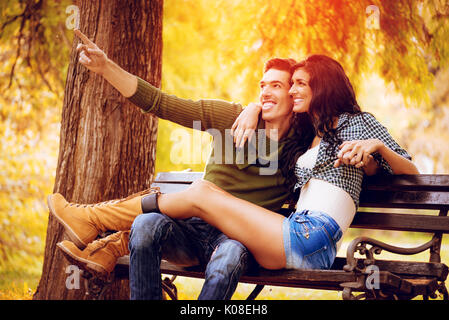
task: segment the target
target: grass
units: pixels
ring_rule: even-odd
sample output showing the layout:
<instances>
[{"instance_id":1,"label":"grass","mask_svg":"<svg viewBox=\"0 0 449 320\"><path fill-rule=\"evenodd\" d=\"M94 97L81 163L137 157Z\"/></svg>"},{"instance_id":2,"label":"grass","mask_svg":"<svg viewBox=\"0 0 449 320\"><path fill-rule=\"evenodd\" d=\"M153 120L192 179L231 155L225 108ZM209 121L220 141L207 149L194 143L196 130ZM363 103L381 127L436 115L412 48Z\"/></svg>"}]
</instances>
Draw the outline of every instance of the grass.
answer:
<instances>
[{"instance_id":1,"label":"grass","mask_svg":"<svg viewBox=\"0 0 449 320\"><path fill-rule=\"evenodd\" d=\"M33 294L37 287L40 277L40 273L32 272L27 272L23 270L2 270L0 273L0 300L28 300L32 299Z\"/></svg>"},{"instance_id":2,"label":"grass","mask_svg":"<svg viewBox=\"0 0 449 320\"><path fill-rule=\"evenodd\" d=\"M36 258L35 264L17 264L18 267L7 267L0 268L0 300L21 300L32 299L32 296L36 289L40 278L40 274L42 267L42 261ZM341 291L331 291L307 289L266 286L257 298L259 300L268 300L272 299L281 300L341 300ZM378 231L362 231L364 235L389 243L393 243L406 247L411 247L419 245L430 239L430 235L414 234L405 234L402 232ZM181 277L178 277L175 282L178 289L179 299L184 300L196 299L201 289L204 280ZM378 259L428 261L429 253L423 253L409 257L383 252ZM237 300L243 300L250 294L255 285L240 283L232 299ZM361 231L350 229L347 234L339 251L337 256L345 256L346 249L352 239L361 234ZM449 260L449 244L446 237L442 243L441 256L443 262L448 264Z\"/></svg>"},{"instance_id":3,"label":"grass","mask_svg":"<svg viewBox=\"0 0 449 320\"><path fill-rule=\"evenodd\" d=\"M27 300L32 299L32 296L36 289L41 275L43 258L38 256L28 256L18 254L10 258L9 264L0 264L0 300Z\"/></svg>"},{"instance_id":4,"label":"grass","mask_svg":"<svg viewBox=\"0 0 449 320\"><path fill-rule=\"evenodd\" d=\"M297 299L306 300L337 300L341 299L341 292L309 289L293 288L269 286L265 286L261 293L258 295L257 300L299 300ZM179 277L174 281L178 289L178 298L181 300L196 299L201 289L204 280L181 277ZM254 288L256 285L239 283L235 293L232 298L232 300L245 300Z\"/></svg>"}]
</instances>

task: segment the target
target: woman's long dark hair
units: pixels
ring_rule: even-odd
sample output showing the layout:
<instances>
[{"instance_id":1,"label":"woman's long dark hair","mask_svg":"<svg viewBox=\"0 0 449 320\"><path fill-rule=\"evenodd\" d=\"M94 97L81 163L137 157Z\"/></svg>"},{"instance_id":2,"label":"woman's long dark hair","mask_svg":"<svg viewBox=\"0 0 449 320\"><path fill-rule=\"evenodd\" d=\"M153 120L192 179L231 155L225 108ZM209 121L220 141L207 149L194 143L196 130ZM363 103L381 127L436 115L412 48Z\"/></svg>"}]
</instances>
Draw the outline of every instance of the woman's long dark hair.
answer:
<instances>
[{"instance_id":1,"label":"woman's long dark hair","mask_svg":"<svg viewBox=\"0 0 449 320\"><path fill-rule=\"evenodd\" d=\"M356 114L360 113L361 111L356 99L353 87L342 66L336 60L324 55L311 55L304 60L299 62L292 67L292 75L296 70L301 69L308 73L310 77L309 84L312 92L312 96L308 113L295 114L293 125L295 129L296 136L286 141L282 158L280 162L280 169L283 175L286 179L286 186L291 189L297 181L293 171L298 158L301 155L307 150L316 135L324 139L335 139L337 130L333 128L335 119L343 113Z\"/></svg>"}]
</instances>

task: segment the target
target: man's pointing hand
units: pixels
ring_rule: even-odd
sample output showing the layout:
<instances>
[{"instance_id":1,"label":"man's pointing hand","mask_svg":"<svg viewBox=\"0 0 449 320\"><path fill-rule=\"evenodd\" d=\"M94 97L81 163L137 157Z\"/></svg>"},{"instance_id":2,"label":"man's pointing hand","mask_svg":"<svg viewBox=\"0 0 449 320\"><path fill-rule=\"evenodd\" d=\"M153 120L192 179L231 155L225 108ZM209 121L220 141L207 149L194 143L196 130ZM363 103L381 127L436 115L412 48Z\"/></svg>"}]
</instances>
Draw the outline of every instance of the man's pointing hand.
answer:
<instances>
[{"instance_id":1,"label":"man's pointing hand","mask_svg":"<svg viewBox=\"0 0 449 320\"><path fill-rule=\"evenodd\" d=\"M79 29L74 30L75 35L81 39L82 43L78 44L76 51L79 52L79 62L91 71L92 71L101 75L103 74L106 63L108 59L106 54L93 42L86 36Z\"/></svg>"}]
</instances>

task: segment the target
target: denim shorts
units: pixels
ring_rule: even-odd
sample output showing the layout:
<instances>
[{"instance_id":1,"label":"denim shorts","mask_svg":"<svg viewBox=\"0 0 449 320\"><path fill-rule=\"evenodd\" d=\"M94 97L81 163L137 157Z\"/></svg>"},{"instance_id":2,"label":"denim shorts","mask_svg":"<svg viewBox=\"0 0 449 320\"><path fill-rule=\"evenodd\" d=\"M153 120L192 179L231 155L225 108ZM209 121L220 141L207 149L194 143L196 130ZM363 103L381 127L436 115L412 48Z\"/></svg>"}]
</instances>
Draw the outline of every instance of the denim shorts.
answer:
<instances>
[{"instance_id":1,"label":"denim shorts","mask_svg":"<svg viewBox=\"0 0 449 320\"><path fill-rule=\"evenodd\" d=\"M293 213L283 221L283 238L286 257L286 268L293 269L330 269L336 256L337 247L337 243L342 236L342 232L339 226L334 219L325 213L316 211L303 210L303 211Z\"/></svg>"}]
</instances>

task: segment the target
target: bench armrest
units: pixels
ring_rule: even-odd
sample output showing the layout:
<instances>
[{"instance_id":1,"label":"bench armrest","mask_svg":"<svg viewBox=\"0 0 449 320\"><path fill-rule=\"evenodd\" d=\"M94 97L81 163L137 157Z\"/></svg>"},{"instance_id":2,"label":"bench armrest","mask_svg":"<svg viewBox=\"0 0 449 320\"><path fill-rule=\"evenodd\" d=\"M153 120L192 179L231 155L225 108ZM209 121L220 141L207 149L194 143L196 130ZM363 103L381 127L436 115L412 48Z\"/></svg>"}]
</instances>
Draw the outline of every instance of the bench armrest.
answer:
<instances>
[{"instance_id":1,"label":"bench armrest","mask_svg":"<svg viewBox=\"0 0 449 320\"><path fill-rule=\"evenodd\" d=\"M436 245L437 239L433 238L431 240L420 246L411 248L404 248L395 246L367 237L358 237L353 240L348 247L347 252L346 264L343 269L346 271L351 272L355 270L364 273L367 266L375 264L374 254L380 254L384 250L394 253L404 255L414 255L429 249ZM355 253L358 251L361 255L365 255L367 257L363 261L363 266L358 265L358 259L355 258ZM369 248L366 246L368 245L372 246Z\"/></svg>"}]
</instances>

